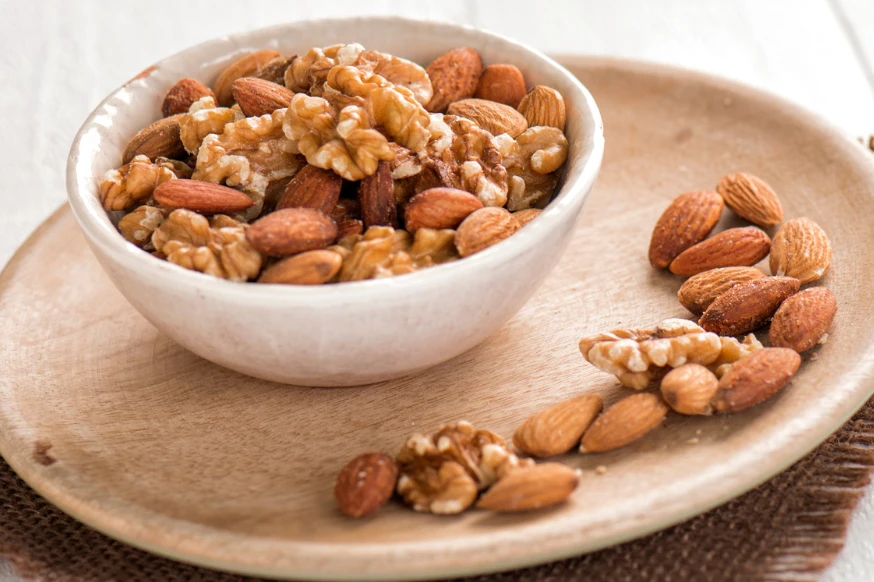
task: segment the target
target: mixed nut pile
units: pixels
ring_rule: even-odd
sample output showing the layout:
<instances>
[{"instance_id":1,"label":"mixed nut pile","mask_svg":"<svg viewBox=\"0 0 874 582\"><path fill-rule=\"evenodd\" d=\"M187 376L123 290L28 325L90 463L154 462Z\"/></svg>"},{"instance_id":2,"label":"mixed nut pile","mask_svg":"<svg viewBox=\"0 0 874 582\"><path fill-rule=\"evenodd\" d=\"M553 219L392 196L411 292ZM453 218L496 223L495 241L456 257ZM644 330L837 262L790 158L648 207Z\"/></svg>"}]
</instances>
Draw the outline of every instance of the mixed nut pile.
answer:
<instances>
[{"instance_id":1,"label":"mixed nut pile","mask_svg":"<svg viewBox=\"0 0 874 582\"><path fill-rule=\"evenodd\" d=\"M286 56L269 49L248 54L224 69L211 88L192 78L181 79L168 92L162 106L163 118L136 133L124 151L121 167L106 173L99 185L99 197L106 211L123 213L117 227L125 239L160 258L192 270L235 281L294 284L318 284L394 276L466 257L505 239L535 217L551 199L568 152L565 103L559 91L540 85L528 90L522 71L510 64L483 65L480 55L472 48L458 48L443 54L424 68L408 60L353 44L310 49L306 54Z\"/></svg>"},{"instance_id":2,"label":"mixed nut pile","mask_svg":"<svg viewBox=\"0 0 874 582\"><path fill-rule=\"evenodd\" d=\"M622 329L583 338L578 345L585 360L616 377L622 386L636 391L605 410L599 394L585 394L552 405L524 421L514 434L511 447L498 435L463 422L445 425L432 435L412 434L394 459L381 453L358 456L341 471L334 490L338 505L345 514L360 518L386 503L396 491L414 510L451 515L472 507L502 512L522 511L553 505L569 497L578 484L579 472L555 461L536 465L532 458L547 458L577 449L584 454L610 451L634 443L662 423L671 410L684 415L726 414L745 410L770 398L788 383L801 365L801 354L824 342L837 310L835 295L824 287L799 288L824 276L831 263L831 245L823 229L807 217L783 221L783 209L774 191L758 177L740 173L724 177L713 191L697 191L679 195L658 219L651 238L649 259L652 266L687 278L678 291L679 302L700 319L696 322L674 318L645 329ZM709 237L726 206L754 226L729 229ZM770 322L767 348L752 333ZM768 256L771 276L752 266ZM761 229L780 225L772 239Z\"/></svg>"}]
</instances>

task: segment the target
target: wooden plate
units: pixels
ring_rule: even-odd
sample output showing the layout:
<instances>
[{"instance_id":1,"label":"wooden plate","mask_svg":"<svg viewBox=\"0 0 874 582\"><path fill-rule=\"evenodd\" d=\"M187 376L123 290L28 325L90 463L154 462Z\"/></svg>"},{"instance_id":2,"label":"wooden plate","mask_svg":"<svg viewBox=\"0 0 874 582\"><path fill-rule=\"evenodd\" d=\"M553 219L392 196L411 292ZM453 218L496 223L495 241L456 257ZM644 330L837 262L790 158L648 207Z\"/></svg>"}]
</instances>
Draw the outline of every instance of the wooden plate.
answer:
<instances>
[{"instance_id":1,"label":"wooden plate","mask_svg":"<svg viewBox=\"0 0 874 582\"><path fill-rule=\"evenodd\" d=\"M608 145L604 169L571 248L556 271L514 320L477 349L419 376L361 389L297 389L247 378L227 371L185 352L151 327L117 293L90 254L66 207L54 215L28 240L0 277L0 316L5 324L0 362L0 450L14 469L45 497L80 520L112 536L160 554L217 568L280 577L367 579L426 578L500 570L581 553L654 531L703 511L748 490L802 456L842 424L870 395L874 386L874 227L874 170L862 149L797 107L751 89L695 73L629 62L575 58L566 61L594 93L604 115ZM841 306L828 343L806 364L790 387L770 402L746 413L720 418L669 418L665 427L635 445L613 453L562 459L585 470L580 488L566 505L530 515L497 516L475 511L459 517L424 516L394 505L363 521L346 520L333 508L332 489L335 473L350 456L369 450L395 451L409 432L434 429L441 422L464 418L508 436L523 419L546 404L584 392L600 391L610 402L624 393L612 378L585 363L576 348L580 336L621 326L638 326L685 313L674 297L681 281L647 266L646 251L651 227L669 199L685 190L712 188L720 176L738 169L758 174L776 187L789 217L809 216L825 227L835 247L833 269L821 283L834 289ZM604 476L593 473L598 464L608 467Z\"/></svg>"}]
</instances>

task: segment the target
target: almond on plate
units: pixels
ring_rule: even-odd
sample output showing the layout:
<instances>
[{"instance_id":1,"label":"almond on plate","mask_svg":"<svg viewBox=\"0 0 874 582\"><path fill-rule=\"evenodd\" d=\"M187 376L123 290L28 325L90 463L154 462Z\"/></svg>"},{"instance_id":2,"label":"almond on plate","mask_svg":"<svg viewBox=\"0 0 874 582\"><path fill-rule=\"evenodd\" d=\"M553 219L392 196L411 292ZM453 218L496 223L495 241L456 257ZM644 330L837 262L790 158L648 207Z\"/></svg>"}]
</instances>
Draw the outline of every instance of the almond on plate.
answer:
<instances>
[{"instance_id":1,"label":"almond on plate","mask_svg":"<svg viewBox=\"0 0 874 582\"><path fill-rule=\"evenodd\" d=\"M233 81L231 87L233 98L247 117L260 116L271 113L276 110L288 107L294 95L290 90L281 85L265 80L253 77L243 77Z\"/></svg>"},{"instance_id":2,"label":"almond on plate","mask_svg":"<svg viewBox=\"0 0 874 582\"><path fill-rule=\"evenodd\" d=\"M653 267L661 269L667 268L675 258L687 249L705 239L719 220L724 204L722 197L715 192L705 191L697 191L683 194L675 198L658 219L652 234L649 250L649 260Z\"/></svg>"},{"instance_id":3,"label":"almond on plate","mask_svg":"<svg viewBox=\"0 0 874 582\"><path fill-rule=\"evenodd\" d=\"M138 155L145 155L152 161L159 157L174 158L185 156L186 152L181 140L179 121L183 114L177 114L159 120L140 130L128 143L123 154L122 163L127 164Z\"/></svg>"},{"instance_id":4,"label":"almond on plate","mask_svg":"<svg viewBox=\"0 0 874 582\"><path fill-rule=\"evenodd\" d=\"M763 277L737 284L713 301L700 318L699 325L706 330L724 336L738 335L752 331L766 324L783 301L798 291L801 283L796 279L789 277Z\"/></svg>"},{"instance_id":5,"label":"almond on plate","mask_svg":"<svg viewBox=\"0 0 874 582\"><path fill-rule=\"evenodd\" d=\"M445 229L455 229L468 216L473 212L484 207L482 203L475 195L459 189L443 187L429 189L421 192L412 197L405 208L405 227L412 234L420 228Z\"/></svg>"},{"instance_id":6,"label":"almond on plate","mask_svg":"<svg viewBox=\"0 0 874 582\"><path fill-rule=\"evenodd\" d=\"M671 262L669 269L672 273L683 276L692 276L715 268L737 266L751 266L757 263L768 255L771 245L771 240L765 232L755 227L745 227L725 230L685 250Z\"/></svg>"},{"instance_id":7,"label":"almond on plate","mask_svg":"<svg viewBox=\"0 0 874 582\"><path fill-rule=\"evenodd\" d=\"M258 283L308 285L318 285L330 281L340 270L343 260L340 254L327 250L313 250L282 259L266 268L258 279Z\"/></svg>"},{"instance_id":8,"label":"almond on plate","mask_svg":"<svg viewBox=\"0 0 874 582\"><path fill-rule=\"evenodd\" d=\"M754 406L769 398L787 384L800 366L801 358L795 350L777 347L760 349L734 363L720 379L717 392L713 400L713 405L716 411L724 413L737 412Z\"/></svg>"},{"instance_id":9,"label":"almond on plate","mask_svg":"<svg viewBox=\"0 0 874 582\"><path fill-rule=\"evenodd\" d=\"M296 173L286 186L283 193L277 202L275 209L293 208L297 207L317 209L325 213L331 213L338 203L343 182L342 178L331 170L327 170L308 164Z\"/></svg>"},{"instance_id":10,"label":"almond on plate","mask_svg":"<svg viewBox=\"0 0 874 582\"><path fill-rule=\"evenodd\" d=\"M783 219L783 210L778 198L772 188L762 180L754 175L742 173L735 173L723 177L717 185L716 190L724 199L727 206L741 217L761 227L771 227L780 223Z\"/></svg>"},{"instance_id":11,"label":"almond on plate","mask_svg":"<svg viewBox=\"0 0 874 582\"><path fill-rule=\"evenodd\" d=\"M832 250L830 242L824 230L815 222L807 218L796 218L788 221L779 228L773 239L769 262L772 274L793 277L798 279L803 283L811 282L820 278L825 274L830 265Z\"/></svg>"},{"instance_id":12,"label":"almond on plate","mask_svg":"<svg viewBox=\"0 0 874 582\"><path fill-rule=\"evenodd\" d=\"M751 267L724 267L706 271L693 276L682 284L678 292L678 299L683 306L696 315L701 315L717 297L721 295L737 284L767 276L761 270Z\"/></svg>"},{"instance_id":13,"label":"almond on plate","mask_svg":"<svg viewBox=\"0 0 874 582\"><path fill-rule=\"evenodd\" d=\"M526 94L526 84L523 74L517 67L507 64L494 64L486 67L481 74L477 87L473 96L479 99L483 99L498 102L516 108Z\"/></svg>"},{"instance_id":14,"label":"almond on plate","mask_svg":"<svg viewBox=\"0 0 874 582\"><path fill-rule=\"evenodd\" d=\"M476 50L466 47L460 47L447 52L430 63L426 70L432 84L433 96L425 108L431 112L444 112L449 105L456 101L472 97L477 87L478 82L483 70L483 65L480 55Z\"/></svg>"},{"instance_id":15,"label":"almond on plate","mask_svg":"<svg viewBox=\"0 0 874 582\"><path fill-rule=\"evenodd\" d=\"M514 108L500 103L483 99L470 99L458 100L447 107L447 114L463 117L472 121L495 136L505 133L509 134L511 138L516 138L528 128L528 124L524 116Z\"/></svg>"},{"instance_id":16,"label":"almond on plate","mask_svg":"<svg viewBox=\"0 0 874 582\"><path fill-rule=\"evenodd\" d=\"M586 394L554 404L528 418L516 431L513 437L513 444L521 451L532 456L544 458L561 454L567 452L579 444L582 435L602 409L602 400L599 394Z\"/></svg>"},{"instance_id":17,"label":"almond on plate","mask_svg":"<svg viewBox=\"0 0 874 582\"><path fill-rule=\"evenodd\" d=\"M161 183L153 192L153 196L158 203L169 208L176 209L182 208L205 214L231 214L240 212L252 206L254 202L249 196L237 190L218 184L196 180L186 179L177 179Z\"/></svg>"},{"instance_id":18,"label":"almond on plate","mask_svg":"<svg viewBox=\"0 0 874 582\"><path fill-rule=\"evenodd\" d=\"M390 456L380 453L368 453L360 455L345 465L338 475L335 485L334 492L335 499L340 510L348 516L357 518L362 517L373 512L386 503L393 494L398 476L398 467Z\"/></svg>"},{"instance_id":19,"label":"almond on plate","mask_svg":"<svg viewBox=\"0 0 874 582\"><path fill-rule=\"evenodd\" d=\"M542 126L548 126L555 127L563 131L566 123L566 107L562 95L556 90L546 86L538 85L531 89L518 105L518 110L525 118L529 127Z\"/></svg>"},{"instance_id":20,"label":"almond on plate","mask_svg":"<svg viewBox=\"0 0 874 582\"><path fill-rule=\"evenodd\" d=\"M182 78L167 93L162 105L162 112L164 117L167 117L178 114L187 113L191 105L203 97L208 96L215 98L213 91L203 83L191 78Z\"/></svg>"},{"instance_id":21,"label":"almond on plate","mask_svg":"<svg viewBox=\"0 0 874 582\"><path fill-rule=\"evenodd\" d=\"M580 447L580 452L587 453L605 452L625 446L639 439L662 423L669 409L662 399L651 393L639 393L624 398L600 414L585 432Z\"/></svg>"},{"instance_id":22,"label":"almond on plate","mask_svg":"<svg viewBox=\"0 0 874 582\"><path fill-rule=\"evenodd\" d=\"M708 415L712 413L711 400L718 389L718 380L715 374L700 364L688 363L673 369L667 373L661 382L660 390L663 397L670 407L680 414L691 415Z\"/></svg>"},{"instance_id":23,"label":"almond on plate","mask_svg":"<svg viewBox=\"0 0 874 582\"><path fill-rule=\"evenodd\" d=\"M361 180L358 190L358 199L365 229L374 226L397 226L397 207L394 195L394 183L391 172L391 164L387 161L380 161L375 173Z\"/></svg>"},{"instance_id":24,"label":"almond on plate","mask_svg":"<svg viewBox=\"0 0 874 582\"><path fill-rule=\"evenodd\" d=\"M495 207L485 207L471 213L459 226L456 233L455 244L461 257L467 257L499 242L509 237L520 228L518 223L506 209Z\"/></svg>"},{"instance_id":25,"label":"almond on plate","mask_svg":"<svg viewBox=\"0 0 874 582\"><path fill-rule=\"evenodd\" d=\"M254 248L266 255L279 257L292 255L306 251L322 249L335 241L337 234L337 226L331 218L320 211L307 208L288 208L275 211L260 218L249 226L246 232L247 238Z\"/></svg>"},{"instance_id":26,"label":"almond on plate","mask_svg":"<svg viewBox=\"0 0 874 582\"><path fill-rule=\"evenodd\" d=\"M492 485L476 504L476 508L500 512L521 512L555 505L567 499L576 488L579 482L579 475L574 469L559 463L544 463L515 470Z\"/></svg>"},{"instance_id":27,"label":"almond on plate","mask_svg":"<svg viewBox=\"0 0 874 582\"><path fill-rule=\"evenodd\" d=\"M837 304L835 296L829 289L822 287L814 287L802 291L786 299L774 315L768 335L772 346L790 348L800 353L813 348L825 335L832 323L837 311Z\"/></svg>"},{"instance_id":28,"label":"almond on plate","mask_svg":"<svg viewBox=\"0 0 874 582\"><path fill-rule=\"evenodd\" d=\"M219 106L230 107L234 100L232 88L233 82L240 78L253 76L263 65L280 56L280 53L274 50L266 49L248 54L238 59L225 68L214 83L213 87Z\"/></svg>"}]
</instances>

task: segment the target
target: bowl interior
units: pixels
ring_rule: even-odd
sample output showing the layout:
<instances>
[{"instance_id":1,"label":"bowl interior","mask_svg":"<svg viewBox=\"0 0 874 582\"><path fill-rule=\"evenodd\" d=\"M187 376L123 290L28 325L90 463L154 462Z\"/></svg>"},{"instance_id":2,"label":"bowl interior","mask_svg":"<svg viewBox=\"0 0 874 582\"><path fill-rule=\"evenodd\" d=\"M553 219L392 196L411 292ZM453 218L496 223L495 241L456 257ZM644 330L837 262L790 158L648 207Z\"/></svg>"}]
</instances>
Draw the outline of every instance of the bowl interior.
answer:
<instances>
[{"instance_id":1,"label":"bowl interior","mask_svg":"<svg viewBox=\"0 0 874 582\"><path fill-rule=\"evenodd\" d=\"M195 46L160 61L109 95L95 110L82 127L73 144L68 165L68 191L74 213L89 240L117 260L130 262L140 268L203 287L245 287L247 292L267 295L281 293L287 296L291 294L336 293L338 289L275 289L269 285L239 285L183 269L155 258L126 243L116 230L96 195L96 184L105 172L120 165L121 154L129 139L138 131L159 117L160 107L167 90L180 78L190 76L210 85L226 65L245 53L271 47L285 54L300 54L315 46L354 42L415 61L425 66L441 53L459 46L471 46L480 52L485 63L511 63L520 68L529 86L544 84L559 90L566 100L568 114L566 130L570 148L564 177L550 206L538 219L540 226L522 231L493 249L462 261L443 266L456 268L462 263L481 261L498 252L520 252L536 244L538 235L546 232L562 211L577 211L597 174L603 149L603 130L599 112L590 94L570 73L549 58L526 46L493 34L457 25L392 18L350 18L285 24L212 40ZM359 282L350 285L403 285L408 276L388 280ZM429 272L417 273L417 278Z\"/></svg>"}]
</instances>

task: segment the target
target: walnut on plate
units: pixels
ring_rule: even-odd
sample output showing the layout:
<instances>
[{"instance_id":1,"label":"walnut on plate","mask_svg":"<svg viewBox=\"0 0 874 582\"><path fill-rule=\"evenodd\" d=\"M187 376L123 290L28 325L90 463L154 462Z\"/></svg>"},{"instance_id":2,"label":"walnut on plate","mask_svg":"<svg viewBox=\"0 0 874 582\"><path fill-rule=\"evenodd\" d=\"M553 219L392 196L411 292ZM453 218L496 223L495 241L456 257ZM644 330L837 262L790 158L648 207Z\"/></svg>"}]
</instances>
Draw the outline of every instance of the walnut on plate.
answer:
<instances>
[{"instance_id":1,"label":"walnut on plate","mask_svg":"<svg viewBox=\"0 0 874 582\"><path fill-rule=\"evenodd\" d=\"M461 421L441 426L434 434L429 435L418 433L411 435L401 449L396 458L399 470L397 491L414 510L439 514L454 514L462 512L473 504L479 492L518 468L532 465L533 461L529 459L520 459L509 450L505 441L499 436L487 430L475 429L469 422Z\"/></svg>"},{"instance_id":2,"label":"walnut on plate","mask_svg":"<svg viewBox=\"0 0 874 582\"><path fill-rule=\"evenodd\" d=\"M196 155L205 137L211 134L221 134L227 124L243 119L244 115L239 111L229 108L216 106L215 98L206 95L191 105L189 112L180 117L180 138L186 151Z\"/></svg>"},{"instance_id":3,"label":"walnut on plate","mask_svg":"<svg viewBox=\"0 0 874 582\"><path fill-rule=\"evenodd\" d=\"M510 176L509 181L507 208L512 212L532 208L542 208L550 201L558 180L557 171L567 159L568 151L568 142L562 131L554 127L536 126L528 129L515 139L506 134L499 135L495 139L502 156L503 164Z\"/></svg>"},{"instance_id":4,"label":"walnut on plate","mask_svg":"<svg viewBox=\"0 0 874 582\"><path fill-rule=\"evenodd\" d=\"M264 257L250 245L245 235L246 225L226 216L216 216L210 221L198 213L183 209L178 209L173 211L153 233L152 238L156 251L170 262L191 270L234 281L244 281L257 277L264 262Z\"/></svg>"},{"instance_id":5,"label":"walnut on plate","mask_svg":"<svg viewBox=\"0 0 874 582\"><path fill-rule=\"evenodd\" d=\"M154 190L159 184L177 178L176 174L165 165L152 164L146 155L137 155L130 162L117 169L108 171L103 177L99 185L99 196L104 209L111 211L125 210L149 198Z\"/></svg>"}]
</instances>

